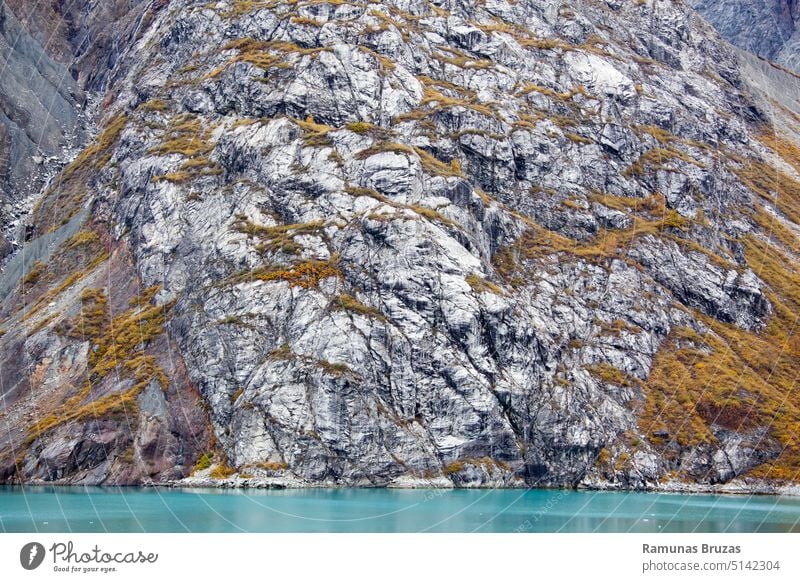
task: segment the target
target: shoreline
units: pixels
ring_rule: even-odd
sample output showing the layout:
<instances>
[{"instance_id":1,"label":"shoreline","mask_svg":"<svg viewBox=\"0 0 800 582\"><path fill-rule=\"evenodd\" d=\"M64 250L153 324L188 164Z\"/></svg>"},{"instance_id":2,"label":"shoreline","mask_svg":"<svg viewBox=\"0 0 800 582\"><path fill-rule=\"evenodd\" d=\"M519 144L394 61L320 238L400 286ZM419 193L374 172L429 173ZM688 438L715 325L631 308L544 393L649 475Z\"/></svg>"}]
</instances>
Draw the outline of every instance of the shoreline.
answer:
<instances>
[{"instance_id":1,"label":"shoreline","mask_svg":"<svg viewBox=\"0 0 800 582\"><path fill-rule=\"evenodd\" d=\"M773 483L763 480L747 479L735 480L722 484L707 484L689 483L675 480L656 484L649 484L639 487L627 487L621 484L602 481L591 481L580 483L576 486L530 486L521 481L499 480L473 484L457 485L444 476L432 478L419 478L402 476L383 484L340 484L328 482L313 483L294 477L262 477L242 478L235 476L224 479L214 479L206 475L198 475L174 481L142 485L149 487L161 487L179 489L205 488L210 489L267 489L288 490L311 489L357 489L448 490L522 490L529 489L610 492L682 494L759 495L800 497L800 483Z\"/></svg>"},{"instance_id":2,"label":"shoreline","mask_svg":"<svg viewBox=\"0 0 800 582\"><path fill-rule=\"evenodd\" d=\"M312 483L276 478L227 479L219 480L203 478L189 478L176 481L154 482L121 485L117 484L72 484L41 482L2 484L0 488L11 489L30 487L77 488L120 489L159 489L190 490L203 489L210 490L235 490L244 492L250 490L294 491L313 490L368 490L373 489L435 491L440 492L474 490L541 490L607 493L635 493L693 495L762 496L800 497L800 484L787 484L777 485L764 483L750 484L738 483L714 484L667 483L655 486L628 488L611 483L605 484L580 484L576 487L510 485L506 484L490 484L459 486L426 482L389 483L380 485L344 485L332 483Z\"/></svg>"},{"instance_id":3,"label":"shoreline","mask_svg":"<svg viewBox=\"0 0 800 582\"><path fill-rule=\"evenodd\" d=\"M331 482L309 482L293 476L243 478L236 476L223 479L216 479L203 475L162 482L146 482L135 484L102 484L35 482L0 484L0 488L46 487L65 488L136 489L164 489L187 490L196 489L219 490L286 490L290 491L311 490L356 490L379 489L440 491L473 490L546 490L580 492L649 493L691 495L770 496L800 497L800 483L772 483L761 480L737 480L722 484L703 484L672 481L635 487L627 487L622 484L598 481L580 483L576 486L529 486L520 481L503 481L458 485L445 477L426 478L400 477L392 481L380 484L368 483L342 484Z\"/></svg>"}]
</instances>

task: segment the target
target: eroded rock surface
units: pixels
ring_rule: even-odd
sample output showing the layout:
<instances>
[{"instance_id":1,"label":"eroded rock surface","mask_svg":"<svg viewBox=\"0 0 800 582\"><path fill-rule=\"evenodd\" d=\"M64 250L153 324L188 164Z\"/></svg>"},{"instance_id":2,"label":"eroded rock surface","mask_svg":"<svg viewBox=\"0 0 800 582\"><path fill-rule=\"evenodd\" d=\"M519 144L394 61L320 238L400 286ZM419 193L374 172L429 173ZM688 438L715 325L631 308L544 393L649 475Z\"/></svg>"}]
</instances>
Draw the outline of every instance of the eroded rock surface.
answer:
<instances>
[{"instance_id":1,"label":"eroded rock surface","mask_svg":"<svg viewBox=\"0 0 800 582\"><path fill-rule=\"evenodd\" d=\"M0 4L0 133L0 263L26 233L18 232L19 219L29 211L35 196L85 142L92 129L92 118L84 114L88 99L107 86L120 53L152 19L157 6L138 0L119 0L100 2L77 0L50 2L31 2L24 0L6 0Z\"/></svg>"},{"instance_id":2,"label":"eroded rock surface","mask_svg":"<svg viewBox=\"0 0 800 582\"><path fill-rule=\"evenodd\" d=\"M800 31L797 26L800 21L800 4L795 0L690 0L690 4L718 29L725 38L738 47L775 62L795 71L800 70Z\"/></svg>"},{"instance_id":3,"label":"eroded rock surface","mask_svg":"<svg viewBox=\"0 0 800 582\"><path fill-rule=\"evenodd\" d=\"M2 366L19 371L22 381L4 389L4 479L73 482L136 482L184 477L266 479L290 484L657 487L669 483L717 484L743 477L789 479L798 465L795 398L786 398L795 360L791 315L800 302L794 293L798 154L793 143L777 136L734 54L696 14L678 1L538 3L397 0L372 4L172 1L159 10L117 60L122 70L97 139L66 169L29 218L34 241L48 234L41 218L90 210L85 226L13 285L3 304Z\"/></svg>"}]
</instances>

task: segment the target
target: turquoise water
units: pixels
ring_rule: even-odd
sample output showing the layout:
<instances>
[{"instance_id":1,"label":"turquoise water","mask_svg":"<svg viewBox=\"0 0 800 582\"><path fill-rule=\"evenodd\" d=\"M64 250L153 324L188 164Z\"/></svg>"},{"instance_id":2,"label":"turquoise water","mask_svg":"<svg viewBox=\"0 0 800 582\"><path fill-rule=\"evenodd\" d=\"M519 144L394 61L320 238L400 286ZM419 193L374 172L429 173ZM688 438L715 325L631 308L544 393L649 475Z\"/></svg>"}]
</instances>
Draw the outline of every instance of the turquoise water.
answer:
<instances>
[{"instance_id":1,"label":"turquoise water","mask_svg":"<svg viewBox=\"0 0 800 582\"><path fill-rule=\"evenodd\" d=\"M271 491L191 490L9 487L0 489L0 532L409 532L800 532L800 498L729 496L542 490L291 490Z\"/></svg>"}]
</instances>

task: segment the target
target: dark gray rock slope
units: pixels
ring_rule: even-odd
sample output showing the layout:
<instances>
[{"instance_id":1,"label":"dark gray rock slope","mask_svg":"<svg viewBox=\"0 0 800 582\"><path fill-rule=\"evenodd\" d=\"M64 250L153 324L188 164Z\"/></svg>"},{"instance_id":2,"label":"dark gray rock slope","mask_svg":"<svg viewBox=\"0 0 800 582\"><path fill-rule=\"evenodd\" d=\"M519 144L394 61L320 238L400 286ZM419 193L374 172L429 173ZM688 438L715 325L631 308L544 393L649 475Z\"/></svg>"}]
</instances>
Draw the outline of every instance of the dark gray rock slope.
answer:
<instances>
[{"instance_id":1,"label":"dark gray rock slope","mask_svg":"<svg viewBox=\"0 0 800 582\"><path fill-rule=\"evenodd\" d=\"M795 0L689 0L690 4L718 29L722 36L736 46L796 71L800 70L800 31L797 26L800 19L800 4Z\"/></svg>"},{"instance_id":2,"label":"dark gray rock slope","mask_svg":"<svg viewBox=\"0 0 800 582\"><path fill-rule=\"evenodd\" d=\"M86 129L91 130L91 120L82 115L89 96L104 87L122 47L127 45L147 14L144 1L91 2L84 0L61 2L31 2L19 0L4 0L0 5L0 225L4 236L0 237L0 261L12 249L17 221L30 207L31 199L85 141Z\"/></svg>"}]
</instances>

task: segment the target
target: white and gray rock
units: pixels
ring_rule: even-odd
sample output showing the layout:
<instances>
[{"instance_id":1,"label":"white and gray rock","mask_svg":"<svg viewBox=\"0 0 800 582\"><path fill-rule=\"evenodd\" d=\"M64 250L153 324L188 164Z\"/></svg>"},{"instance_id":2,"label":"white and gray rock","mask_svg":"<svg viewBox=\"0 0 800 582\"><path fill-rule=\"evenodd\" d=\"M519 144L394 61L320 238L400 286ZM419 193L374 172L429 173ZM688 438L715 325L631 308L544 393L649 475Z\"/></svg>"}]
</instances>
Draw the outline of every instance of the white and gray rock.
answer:
<instances>
[{"instance_id":1,"label":"white and gray rock","mask_svg":"<svg viewBox=\"0 0 800 582\"><path fill-rule=\"evenodd\" d=\"M734 54L682 2L574 2L568 11L548 2L395 1L250 9L242 3L172 0L118 59L123 71L108 119L125 112L129 121L91 184L93 218L109 230L109 244L130 247L132 269L142 286L161 285L158 302L174 302L167 326L170 343L207 409L215 454L240 473L223 486L565 486L654 487L679 464L692 479L716 483L731 481L777 454L772 437L719 430L716 444L679 451L678 460L666 459L639 430L636 403L664 340L676 326L707 332L699 313L747 330L761 330L773 313L763 285L732 241L755 197L718 158L715 147L742 157L758 156L757 126L768 121L754 104ZM117 438L164 461L146 477L168 481L189 472L168 467L188 432L179 432L162 456L164 430L174 421L175 405L151 387L140 395L136 437L104 425L85 445L87 425L66 425L35 441L20 470L23 480L101 481L98 451ZM538 250L537 233L576 245L639 227L643 218L653 231L600 256L561 249ZM631 434L641 442L625 466L602 474L596 463L601 449L628 453ZM620 385L591 371L607 365L631 380ZM182 482L194 486L213 482L211 470ZM702 211L710 227L691 220ZM85 456L70 455L79 441ZM613 208L605 195L625 202Z\"/></svg>"}]
</instances>

